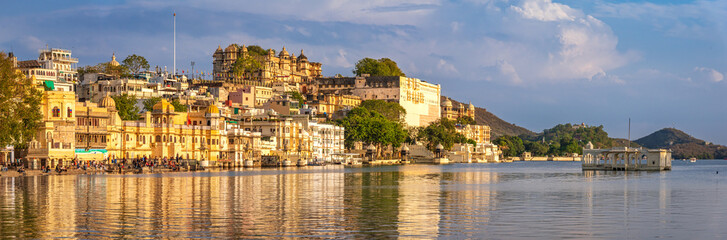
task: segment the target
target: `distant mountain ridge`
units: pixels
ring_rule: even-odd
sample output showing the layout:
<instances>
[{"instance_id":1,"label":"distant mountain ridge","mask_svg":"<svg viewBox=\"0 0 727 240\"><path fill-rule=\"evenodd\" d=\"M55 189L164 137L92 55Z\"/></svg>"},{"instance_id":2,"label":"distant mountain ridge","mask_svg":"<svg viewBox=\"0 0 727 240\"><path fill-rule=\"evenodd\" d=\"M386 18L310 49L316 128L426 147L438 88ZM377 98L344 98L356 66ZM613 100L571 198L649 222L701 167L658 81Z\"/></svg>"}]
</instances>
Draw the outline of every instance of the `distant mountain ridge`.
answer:
<instances>
[{"instance_id":1,"label":"distant mountain ridge","mask_svg":"<svg viewBox=\"0 0 727 240\"><path fill-rule=\"evenodd\" d=\"M505 121L501 119L492 113L488 112L485 108L476 107L475 114L475 123L482 125L487 125L491 127L491 138L494 139L500 136L507 135L511 136L530 135L534 135L535 133L527 129ZM440 102L442 102L446 99L450 99L454 105L461 104L468 105L445 96L441 96Z\"/></svg>"},{"instance_id":2,"label":"distant mountain ridge","mask_svg":"<svg viewBox=\"0 0 727 240\"><path fill-rule=\"evenodd\" d=\"M673 128L664 128L635 141L636 143L647 148L656 148L671 149L673 158L677 159L692 158L692 157L702 159L718 159L727 158L727 147L720 145L715 145L700 139L695 138L680 130Z\"/></svg>"},{"instance_id":3,"label":"distant mountain ridge","mask_svg":"<svg viewBox=\"0 0 727 240\"><path fill-rule=\"evenodd\" d=\"M642 138L635 140L636 143L647 148L668 148L674 145L692 143L704 145L705 141L695 138L687 134L680 130L673 128L664 128Z\"/></svg>"}]
</instances>

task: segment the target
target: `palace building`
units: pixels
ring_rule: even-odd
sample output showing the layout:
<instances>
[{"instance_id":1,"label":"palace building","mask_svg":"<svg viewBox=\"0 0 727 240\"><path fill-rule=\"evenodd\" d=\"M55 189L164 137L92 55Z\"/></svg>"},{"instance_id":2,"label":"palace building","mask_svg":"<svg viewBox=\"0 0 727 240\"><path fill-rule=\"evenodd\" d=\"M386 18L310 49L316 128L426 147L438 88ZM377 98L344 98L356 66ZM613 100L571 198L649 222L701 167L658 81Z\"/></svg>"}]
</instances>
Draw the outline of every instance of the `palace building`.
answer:
<instances>
[{"instance_id":1,"label":"palace building","mask_svg":"<svg viewBox=\"0 0 727 240\"><path fill-rule=\"evenodd\" d=\"M454 104L448 98L442 103L441 108L442 118L445 118L449 120L455 120L462 117L471 117L474 121L475 115L475 106L471 103L466 107L462 104L458 103Z\"/></svg>"},{"instance_id":2,"label":"palace building","mask_svg":"<svg viewBox=\"0 0 727 240\"><path fill-rule=\"evenodd\" d=\"M279 81L284 82L303 82L321 76L321 63L308 61L302 50L299 56L289 53L285 46L276 57L274 50L269 49L266 55L249 52L247 48L243 45L232 44L223 50L219 45L213 56L213 72L214 80L238 83L242 83L246 80L253 80L266 83ZM234 64L241 58L250 57L260 63L261 69L251 73L247 73L243 76L235 76L233 68Z\"/></svg>"},{"instance_id":3,"label":"palace building","mask_svg":"<svg viewBox=\"0 0 727 240\"><path fill-rule=\"evenodd\" d=\"M406 114L403 122L409 126L426 126L440 118L440 102L441 86L438 84L434 84L414 78L395 76L363 76L361 77L351 77L319 78L313 83L307 85L304 89L304 93L316 95L319 94L332 95L351 95L358 96L361 101L370 100L380 100L398 102L402 107L406 109Z\"/></svg>"}]
</instances>

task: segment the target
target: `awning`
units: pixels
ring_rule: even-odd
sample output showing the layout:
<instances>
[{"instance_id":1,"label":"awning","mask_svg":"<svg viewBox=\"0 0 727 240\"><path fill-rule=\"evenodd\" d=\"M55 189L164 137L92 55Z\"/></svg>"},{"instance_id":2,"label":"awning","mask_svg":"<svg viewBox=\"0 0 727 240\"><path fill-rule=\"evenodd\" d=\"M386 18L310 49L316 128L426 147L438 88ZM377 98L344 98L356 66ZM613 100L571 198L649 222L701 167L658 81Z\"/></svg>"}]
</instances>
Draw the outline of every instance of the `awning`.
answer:
<instances>
[{"instance_id":1,"label":"awning","mask_svg":"<svg viewBox=\"0 0 727 240\"><path fill-rule=\"evenodd\" d=\"M54 82L50 80L46 80L45 82L44 80L44 85L47 89L52 90L54 90L55 89L54 84Z\"/></svg>"}]
</instances>

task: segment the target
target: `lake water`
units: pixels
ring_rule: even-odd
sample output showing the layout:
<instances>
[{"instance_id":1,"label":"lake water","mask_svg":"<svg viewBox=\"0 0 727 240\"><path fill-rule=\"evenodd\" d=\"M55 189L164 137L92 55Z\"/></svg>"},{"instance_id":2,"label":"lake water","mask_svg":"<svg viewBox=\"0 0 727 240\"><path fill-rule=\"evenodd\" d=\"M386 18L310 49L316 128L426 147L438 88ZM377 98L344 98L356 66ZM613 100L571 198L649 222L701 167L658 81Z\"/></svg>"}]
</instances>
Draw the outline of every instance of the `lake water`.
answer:
<instances>
[{"instance_id":1,"label":"lake water","mask_svg":"<svg viewBox=\"0 0 727 240\"><path fill-rule=\"evenodd\" d=\"M672 172L582 172L578 162L523 162L492 164L417 165L345 168L338 166L135 175L40 176L16 178L0 178L0 236L27 238L67 237L78 238L182 238L278 238L282 237L411 238L562 239L631 239L656 238L687 239L727 239L727 161L711 160L694 163L674 161Z\"/></svg>"}]
</instances>

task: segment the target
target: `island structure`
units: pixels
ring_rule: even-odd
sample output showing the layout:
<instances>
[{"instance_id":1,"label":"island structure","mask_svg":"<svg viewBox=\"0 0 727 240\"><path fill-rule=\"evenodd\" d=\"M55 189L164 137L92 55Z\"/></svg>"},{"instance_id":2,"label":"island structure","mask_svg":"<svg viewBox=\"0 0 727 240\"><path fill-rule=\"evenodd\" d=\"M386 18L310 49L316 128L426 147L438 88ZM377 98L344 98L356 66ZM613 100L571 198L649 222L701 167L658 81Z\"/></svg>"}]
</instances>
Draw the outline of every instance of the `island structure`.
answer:
<instances>
[{"instance_id":1,"label":"island structure","mask_svg":"<svg viewBox=\"0 0 727 240\"><path fill-rule=\"evenodd\" d=\"M582 170L600 170L623 171L656 171L671 170L671 151L666 149L652 149L621 147L616 147L609 149L594 149L593 145L590 141L583 150Z\"/></svg>"}]
</instances>

